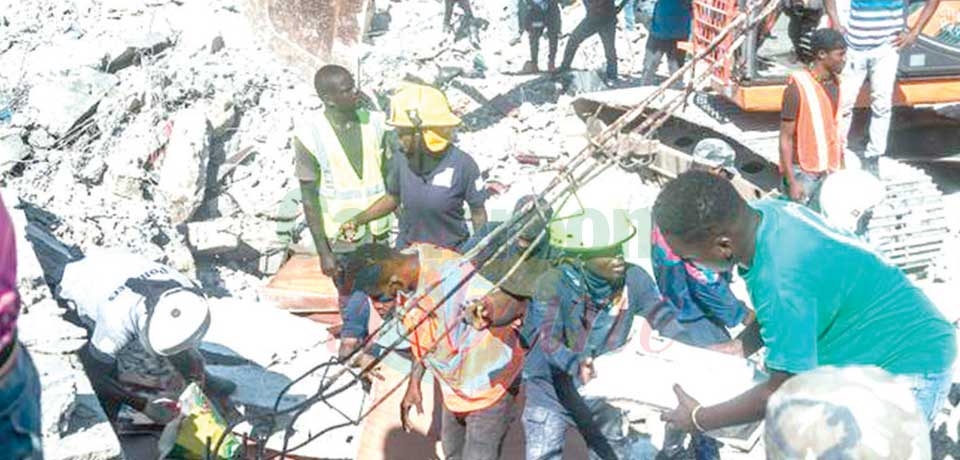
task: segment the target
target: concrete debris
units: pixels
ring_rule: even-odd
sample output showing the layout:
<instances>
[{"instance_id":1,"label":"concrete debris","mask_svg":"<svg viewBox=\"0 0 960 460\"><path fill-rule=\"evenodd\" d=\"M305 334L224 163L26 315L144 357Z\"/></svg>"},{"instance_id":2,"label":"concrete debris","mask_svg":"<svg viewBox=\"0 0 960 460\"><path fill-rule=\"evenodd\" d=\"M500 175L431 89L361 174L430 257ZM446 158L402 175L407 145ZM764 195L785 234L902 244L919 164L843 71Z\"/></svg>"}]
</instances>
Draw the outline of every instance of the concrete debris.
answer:
<instances>
[{"instance_id":1,"label":"concrete debris","mask_svg":"<svg viewBox=\"0 0 960 460\"><path fill-rule=\"evenodd\" d=\"M183 223L190 219L202 202L206 184L206 175L210 152L211 127L204 113L198 109L190 108L177 113L172 120L172 130L159 170L160 179L157 188L158 192L164 197L171 222L175 224Z\"/></svg>"},{"instance_id":2,"label":"concrete debris","mask_svg":"<svg viewBox=\"0 0 960 460\"><path fill-rule=\"evenodd\" d=\"M239 113L233 100L223 95L219 95L210 102L206 113L207 119L211 126L212 134L215 139L221 139L235 129L238 122Z\"/></svg>"},{"instance_id":3,"label":"concrete debris","mask_svg":"<svg viewBox=\"0 0 960 460\"><path fill-rule=\"evenodd\" d=\"M0 138L0 174L4 174L8 173L20 163L30 157L32 150L29 145L23 142L22 138L16 134Z\"/></svg>"},{"instance_id":4,"label":"concrete debris","mask_svg":"<svg viewBox=\"0 0 960 460\"><path fill-rule=\"evenodd\" d=\"M187 224L187 228L188 240L193 251L200 254L218 254L233 251L239 248L241 243L239 235L233 230L235 227L233 221L228 219L221 219L212 221L194 222Z\"/></svg>"},{"instance_id":5,"label":"concrete debris","mask_svg":"<svg viewBox=\"0 0 960 460\"><path fill-rule=\"evenodd\" d=\"M28 107L32 112L37 124L45 128L47 132L58 138L63 138L71 133L72 128L77 127L76 132L82 132L86 126L78 124L93 114L99 102L118 81L116 76L91 69L85 66L70 70L67 75L50 75L39 77L40 81L31 88Z\"/></svg>"}]
</instances>

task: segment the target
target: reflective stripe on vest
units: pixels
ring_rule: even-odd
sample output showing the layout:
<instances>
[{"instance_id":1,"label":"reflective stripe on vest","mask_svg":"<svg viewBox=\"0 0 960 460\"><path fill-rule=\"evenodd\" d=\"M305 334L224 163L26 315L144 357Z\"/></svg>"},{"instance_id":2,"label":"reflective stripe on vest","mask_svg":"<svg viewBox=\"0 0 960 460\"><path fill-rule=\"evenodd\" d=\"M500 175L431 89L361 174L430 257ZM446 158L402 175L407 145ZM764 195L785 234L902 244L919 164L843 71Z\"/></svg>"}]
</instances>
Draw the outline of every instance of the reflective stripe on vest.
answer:
<instances>
[{"instance_id":1,"label":"reflective stripe on vest","mask_svg":"<svg viewBox=\"0 0 960 460\"><path fill-rule=\"evenodd\" d=\"M807 69L790 74L790 80L796 83L798 89L799 101L795 138L796 160L803 171L816 173L836 171L841 167L841 145L838 139L836 113L826 91Z\"/></svg>"},{"instance_id":2,"label":"reflective stripe on vest","mask_svg":"<svg viewBox=\"0 0 960 460\"><path fill-rule=\"evenodd\" d=\"M310 120L297 126L295 135L316 160L320 170L320 181L318 192L326 234L333 235L348 220L369 207L386 193L381 170L381 142L385 117L380 113L357 110L361 128L363 165L362 177L358 177L329 121L322 113L314 114ZM370 223L358 231L357 238L364 238L368 231L376 235L384 235L390 228L393 219L389 215Z\"/></svg>"}]
</instances>

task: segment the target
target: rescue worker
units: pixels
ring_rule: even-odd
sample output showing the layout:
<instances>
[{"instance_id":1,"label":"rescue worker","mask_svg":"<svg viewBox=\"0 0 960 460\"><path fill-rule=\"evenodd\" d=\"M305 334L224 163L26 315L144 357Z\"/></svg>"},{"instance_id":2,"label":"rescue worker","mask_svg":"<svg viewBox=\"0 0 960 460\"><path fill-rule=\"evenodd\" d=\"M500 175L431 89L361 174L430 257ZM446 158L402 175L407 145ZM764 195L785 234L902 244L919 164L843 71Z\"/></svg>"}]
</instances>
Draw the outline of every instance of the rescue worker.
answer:
<instances>
[{"instance_id":1,"label":"rescue worker","mask_svg":"<svg viewBox=\"0 0 960 460\"><path fill-rule=\"evenodd\" d=\"M706 408L677 386L678 408L663 417L688 432L700 432L761 420L769 398L790 377L823 366L874 365L910 381L914 396L929 422L933 419L949 390L956 353L955 330L920 289L913 285L903 272L864 245L860 240L827 224L822 216L803 206L781 200L758 200L747 204L728 180L705 172L690 171L669 182L658 195L654 208L654 217L670 247L682 258L721 273L738 267L745 280L757 317L750 333L737 340L745 356L754 353L763 342L768 350L764 361L770 375L769 379L734 399Z\"/></svg>"},{"instance_id":2,"label":"rescue worker","mask_svg":"<svg viewBox=\"0 0 960 460\"><path fill-rule=\"evenodd\" d=\"M138 255L115 250L100 250L81 257L49 237L33 241L38 254L42 252L41 265L57 299L73 307L83 326L87 328L90 335L79 355L107 417L114 422L122 405L128 405L161 425L172 421L179 413L178 402L162 397L144 397L133 388L119 381L118 359L125 353L142 353L154 360L168 363L188 382L194 382L211 397L226 397L237 388L232 382L208 374L198 347L210 324L211 317L206 298L194 282L170 267L156 263ZM147 370L151 373L160 370L158 366ZM141 363L144 368L151 367L150 363Z\"/></svg>"},{"instance_id":3,"label":"rescue worker","mask_svg":"<svg viewBox=\"0 0 960 460\"><path fill-rule=\"evenodd\" d=\"M464 202L470 207L470 220L474 229L480 229L487 221L485 203L487 196L477 163L467 154L453 144L454 128L461 124L461 119L452 113L445 95L437 89L421 85L406 85L391 98L391 113L388 124L395 129L402 155L393 155L389 175L395 179L387 182L387 193L365 210L347 220L341 227L341 233L348 235L365 225L400 209L399 230L396 247L401 249L419 241L455 250L470 237L463 210Z\"/></svg>"},{"instance_id":4,"label":"rescue worker","mask_svg":"<svg viewBox=\"0 0 960 460\"><path fill-rule=\"evenodd\" d=\"M923 416L909 390L892 375L876 367L868 366L835 367L825 366L794 377L785 383L770 399L766 413L764 430L766 458L772 460L790 460L803 458L896 459L926 460L931 458L931 437Z\"/></svg>"},{"instance_id":5,"label":"rescue worker","mask_svg":"<svg viewBox=\"0 0 960 460\"><path fill-rule=\"evenodd\" d=\"M895 84L900 60L900 51L914 44L919 35L936 13L941 0L926 0L917 20L907 29L905 21L908 2L904 0L850 0L849 5L849 16L840 17L836 0L825 0L826 11L831 21L831 26L843 35L850 49L841 79L838 134L846 145L853 109L865 80L870 81L871 117L869 124L869 141L861 159L861 168L879 177L879 157L886 153Z\"/></svg>"},{"instance_id":6,"label":"rescue worker","mask_svg":"<svg viewBox=\"0 0 960 460\"><path fill-rule=\"evenodd\" d=\"M650 33L645 46L645 52L642 67L643 71L640 84L647 85L655 84L656 72L662 59L666 56L668 67L669 75L673 75L683 66L685 58L684 53L679 47L679 43L688 39L691 31L692 11L692 4L690 0L657 0L654 9L650 29ZM677 87L682 87L682 81L678 81L672 86Z\"/></svg>"},{"instance_id":7,"label":"rescue worker","mask_svg":"<svg viewBox=\"0 0 960 460\"><path fill-rule=\"evenodd\" d=\"M383 114L360 108L359 95L352 76L347 69L336 65L326 65L315 73L315 88L324 104L324 113L310 113L297 121L292 143L295 150L296 175L299 180L305 217L324 274L332 278L343 298L347 293L337 266L360 244L386 240L392 223L388 214L354 229L349 240L335 233L343 224L385 195L386 153L381 144L385 129L385 120Z\"/></svg>"},{"instance_id":8,"label":"rescue worker","mask_svg":"<svg viewBox=\"0 0 960 460\"><path fill-rule=\"evenodd\" d=\"M323 273L332 279L338 291L342 321L346 324L361 320L354 312L363 311L368 303L362 296L350 297L351 290L344 280L343 264L361 243L387 241L392 223L389 213L353 230L349 239L336 232L347 220L364 210L385 195L389 151L382 146L386 128L384 114L360 107L360 94L349 71L338 65L326 65L315 73L314 86L324 105L324 113L309 113L297 120L292 143L294 147L296 176L299 180L304 212L313 247L317 252ZM343 353L347 353L357 346L361 337L348 328L342 340Z\"/></svg>"},{"instance_id":9,"label":"rescue worker","mask_svg":"<svg viewBox=\"0 0 960 460\"><path fill-rule=\"evenodd\" d=\"M836 117L840 83L838 77L842 71L846 52L846 46L841 35L833 29L818 29L811 35L811 51L815 58L809 68L793 72L789 77L782 104L780 134L780 168L783 179L784 193L792 200L819 211L819 191L827 175L843 167L843 143L837 133Z\"/></svg>"},{"instance_id":10,"label":"rescue worker","mask_svg":"<svg viewBox=\"0 0 960 460\"><path fill-rule=\"evenodd\" d=\"M406 431L410 427L409 412L412 407L423 413L420 381L428 369L439 384L443 401L441 431L441 442L445 458L469 460L494 460L499 459L503 441L514 415L524 355L513 322L523 315L534 285L532 277L540 270L521 266L514 276L504 281L494 290L494 285L518 259L496 262L460 286L460 282L475 266L455 252L425 243L417 243L403 251L388 250L372 261L369 267L356 276L355 286L371 298L381 316L396 315L407 335L414 363L400 408L402 425Z\"/></svg>"},{"instance_id":11,"label":"rescue worker","mask_svg":"<svg viewBox=\"0 0 960 460\"><path fill-rule=\"evenodd\" d=\"M585 3L587 14L580 24L572 31L566 46L559 72L565 72L570 71L575 55L582 42L595 34L599 36L602 43L606 60L606 67L605 76L608 81L615 81L618 77L618 65L616 47L616 31L618 10L613 0L591 0Z\"/></svg>"},{"instance_id":12,"label":"rescue worker","mask_svg":"<svg viewBox=\"0 0 960 460\"><path fill-rule=\"evenodd\" d=\"M548 64L548 72L554 72L559 39L562 29L562 17L558 0L522 0L525 13L522 18L521 30L527 31L528 35L530 54L530 60L524 66L523 73L539 73L539 57L540 41L545 30L549 45Z\"/></svg>"},{"instance_id":13,"label":"rescue worker","mask_svg":"<svg viewBox=\"0 0 960 460\"><path fill-rule=\"evenodd\" d=\"M524 320L523 335L530 348L524 370L527 399L523 414L527 460L558 460L562 458L567 427L577 427L590 449L590 458L634 458L632 440L621 431L623 419L612 407L595 400L583 400L576 389L597 376L592 364L594 358L625 345L636 317L641 317L664 336L684 340L688 338L678 321L676 308L661 296L652 278L642 268L624 262L624 244L636 234L636 228L627 217L631 210L629 203L621 202L607 185L621 182L605 177L587 183L561 205L549 227L550 245L558 253L555 267L545 273L538 281L537 291ZM580 203L604 204L603 209L581 209Z\"/></svg>"},{"instance_id":14,"label":"rescue worker","mask_svg":"<svg viewBox=\"0 0 960 460\"><path fill-rule=\"evenodd\" d=\"M20 311L20 299L17 289L17 252L13 223L5 205L0 198L0 444L5 458L29 460L43 459L41 420L41 386L37 370L29 353L17 338L17 321Z\"/></svg>"},{"instance_id":15,"label":"rescue worker","mask_svg":"<svg viewBox=\"0 0 960 460\"><path fill-rule=\"evenodd\" d=\"M444 0L444 7L443 26L444 32L450 34L454 32L451 21L454 4L459 5L463 13L463 22L461 27L467 29L471 44L476 48L480 48L479 30L481 26L481 21L474 16L469 0Z\"/></svg>"}]
</instances>

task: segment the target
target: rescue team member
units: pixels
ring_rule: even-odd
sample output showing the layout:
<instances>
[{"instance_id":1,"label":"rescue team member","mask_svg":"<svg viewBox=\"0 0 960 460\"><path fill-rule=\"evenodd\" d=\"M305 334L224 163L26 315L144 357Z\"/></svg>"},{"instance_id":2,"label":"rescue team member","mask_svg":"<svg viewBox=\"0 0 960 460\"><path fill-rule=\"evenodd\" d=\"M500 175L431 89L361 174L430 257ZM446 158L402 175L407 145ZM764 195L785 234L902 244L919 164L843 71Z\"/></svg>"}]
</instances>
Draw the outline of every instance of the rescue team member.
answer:
<instances>
[{"instance_id":1,"label":"rescue team member","mask_svg":"<svg viewBox=\"0 0 960 460\"><path fill-rule=\"evenodd\" d=\"M786 382L770 399L766 413L764 430L766 458L770 460L789 460L805 458L897 459L930 459L932 455L929 429L910 392L890 374L876 367L868 366L839 367L825 366L799 375Z\"/></svg>"},{"instance_id":2,"label":"rescue team member","mask_svg":"<svg viewBox=\"0 0 960 460\"><path fill-rule=\"evenodd\" d=\"M17 321L20 311L20 299L17 289L17 254L14 231L10 215L0 198L0 445L6 458L33 460L43 458L41 424L41 386L37 370L29 353L17 339Z\"/></svg>"},{"instance_id":3,"label":"rescue team member","mask_svg":"<svg viewBox=\"0 0 960 460\"><path fill-rule=\"evenodd\" d=\"M811 35L811 51L815 59L809 68L793 72L789 77L782 104L780 134L780 166L785 192L791 200L819 210L819 191L827 175L843 167L843 142L837 132L837 108L840 84L838 78L844 67L846 46L841 35L833 29L818 29Z\"/></svg>"},{"instance_id":4,"label":"rescue team member","mask_svg":"<svg viewBox=\"0 0 960 460\"><path fill-rule=\"evenodd\" d=\"M129 351L128 345L139 345L149 355L168 362L189 382L195 382L210 397L226 397L237 388L232 382L207 374L203 360L197 348L208 328L211 320L206 298L191 280L173 269L137 255L114 250L101 250L83 257L74 254L50 236L46 239L33 241L48 281L56 297L74 308L82 323L90 332L88 343L78 352L102 407L111 421L115 421L123 403L141 412L157 423L164 424L173 420L179 413L178 402L167 398L146 399L118 380L118 356Z\"/></svg>"},{"instance_id":5,"label":"rescue team member","mask_svg":"<svg viewBox=\"0 0 960 460\"><path fill-rule=\"evenodd\" d=\"M316 71L314 82L315 88L325 107L323 113L309 113L297 120L293 139L296 175L299 180L305 216L314 247L317 252L323 273L331 278L338 289L342 320L346 324L352 321L351 311L362 311L368 308L364 297L349 297L352 288L344 281L343 266L359 244L387 240L392 222L390 214L353 229L349 239L340 234L327 234L336 231L348 220L385 195L388 150L383 148L383 138L386 127L384 114L361 108L359 104L359 93L350 72L341 66L327 65ZM361 337L348 327L342 337L341 354L347 354L357 346Z\"/></svg>"},{"instance_id":6,"label":"rescue team member","mask_svg":"<svg viewBox=\"0 0 960 460\"><path fill-rule=\"evenodd\" d=\"M522 266L514 276L492 291L494 284L513 264L508 261L474 276L462 286L457 286L473 265L455 252L422 242L402 252L388 251L357 276L355 286L370 297L381 316L396 314L408 334L414 365L400 409L403 428L409 429L408 413L414 406L422 414L420 380L428 369L439 383L443 400L441 442L445 458L470 460L499 459L503 440L513 418L523 359L517 331L511 324L525 313L527 299L532 295L534 276L539 274L539 270Z\"/></svg>"},{"instance_id":7,"label":"rescue team member","mask_svg":"<svg viewBox=\"0 0 960 460\"><path fill-rule=\"evenodd\" d=\"M323 273L333 279L342 296L346 293L338 272L338 264L361 243L386 240L392 221L388 215L353 229L351 241L327 233L339 230L342 224L385 195L385 174L387 163L382 143L385 126L384 115L359 107L359 95L352 76L345 68L329 64L316 71L314 85L325 107L324 113L310 113L297 121L292 144L296 153L296 175L299 180L307 224L318 255Z\"/></svg>"},{"instance_id":8,"label":"rescue team member","mask_svg":"<svg viewBox=\"0 0 960 460\"><path fill-rule=\"evenodd\" d=\"M391 115L388 124L395 128L403 155L393 155L389 175L395 179L387 182L387 193L365 210L346 221L342 227L342 233L350 235L358 228L400 209L399 234L395 247L402 249L414 243L423 242L450 249L456 249L467 240L470 234L463 211L464 203L469 206L471 222L474 229L480 229L487 221L485 205L486 197L478 165L469 155L452 144L454 129L462 120L452 113L445 95L435 88L419 85L406 85L391 98Z\"/></svg>"},{"instance_id":9,"label":"rescue team member","mask_svg":"<svg viewBox=\"0 0 960 460\"><path fill-rule=\"evenodd\" d=\"M444 5L443 28L445 33L453 33L453 28L451 24L452 13L454 5L459 5L463 13L463 25L460 27L466 27L468 31L470 42L476 48L480 47L479 31L480 27L480 21L474 15L469 0L444 0Z\"/></svg>"},{"instance_id":10,"label":"rescue team member","mask_svg":"<svg viewBox=\"0 0 960 460\"><path fill-rule=\"evenodd\" d=\"M594 400L586 401L578 395L577 388L597 376L592 364L594 358L625 345L635 317L642 317L665 337L686 338L682 326L676 321L677 309L660 295L654 282L644 269L624 262L624 244L635 235L636 229L627 218L628 208L614 203L616 195L608 185L618 182L593 180L577 191L577 199L567 199L559 208L549 230L550 245L558 252L556 265L539 279L536 293L524 320L523 337L530 348L524 370L527 397L523 415L527 460L558 460L562 458L567 427L577 427L590 447L590 458L636 458L630 440L622 434L622 419L613 408ZM578 210L579 203L610 203L609 209ZM595 228L613 229L605 234L587 234ZM602 222L594 221L600 215Z\"/></svg>"},{"instance_id":11,"label":"rescue team member","mask_svg":"<svg viewBox=\"0 0 960 460\"><path fill-rule=\"evenodd\" d=\"M871 118L869 125L869 141L862 158L863 169L879 177L879 157L886 152L894 90L900 59L900 51L912 45L934 15L941 0L927 0L917 20L911 28L905 30L906 7L908 2L901 0L850 0L849 16L840 18L836 0L825 0L826 10L833 28L842 34L850 48L842 76L841 97L839 107L839 135L846 142L852 118L852 111L866 78L870 81Z\"/></svg>"},{"instance_id":12,"label":"rescue team member","mask_svg":"<svg viewBox=\"0 0 960 460\"><path fill-rule=\"evenodd\" d=\"M770 379L728 402L705 407L676 386L680 406L663 418L692 433L761 420L770 396L790 377L823 366L874 365L911 380L913 394L929 422L937 413L949 389L956 352L955 331L926 296L898 270L851 235L834 229L818 214L805 207L780 200L759 200L748 205L728 180L701 171L684 173L666 185L655 202L654 217L670 246L680 257L719 272L740 268L756 311L759 335L768 350L765 360ZM758 341L742 339L744 354L752 354L759 346Z\"/></svg>"},{"instance_id":13,"label":"rescue team member","mask_svg":"<svg viewBox=\"0 0 960 460\"><path fill-rule=\"evenodd\" d=\"M656 73L662 59L666 57L670 76L676 73L684 64L684 53L679 47L679 43L688 39L690 35L692 16L692 5L690 0L659 0L655 3L650 29L650 33L645 46L645 51L642 68L643 72L641 79L642 85L654 85ZM677 87L682 86L683 82L679 81L673 85Z\"/></svg>"},{"instance_id":14,"label":"rescue team member","mask_svg":"<svg viewBox=\"0 0 960 460\"><path fill-rule=\"evenodd\" d=\"M521 31L527 31L529 40L530 60L524 66L523 73L539 73L539 57L540 41L545 30L549 45L548 58L548 72L555 72L555 60L557 52L559 39L562 29L562 17L558 0L519 0L523 3L520 7L525 9L525 14L521 15Z\"/></svg>"},{"instance_id":15,"label":"rescue team member","mask_svg":"<svg viewBox=\"0 0 960 460\"><path fill-rule=\"evenodd\" d=\"M603 45L606 62L606 78L610 81L618 79L618 61L615 42L616 37L617 15L618 11L613 0L591 0L585 3L587 13L584 19L571 33L565 49L563 60L559 69L560 72L566 72L570 70L577 51L582 42L595 34L598 34Z\"/></svg>"}]
</instances>

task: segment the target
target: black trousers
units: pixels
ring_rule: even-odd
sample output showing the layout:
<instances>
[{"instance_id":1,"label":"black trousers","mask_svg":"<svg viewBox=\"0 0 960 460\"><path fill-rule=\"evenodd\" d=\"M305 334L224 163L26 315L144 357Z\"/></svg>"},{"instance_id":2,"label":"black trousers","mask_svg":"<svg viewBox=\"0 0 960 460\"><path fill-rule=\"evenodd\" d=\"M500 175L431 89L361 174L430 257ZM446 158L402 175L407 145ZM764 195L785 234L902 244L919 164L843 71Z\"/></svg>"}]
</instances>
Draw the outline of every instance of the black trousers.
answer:
<instances>
[{"instance_id":1,"label":"black trousers","mask_svg":"<svg viewBox=\"0 0 960 460\"><path fill-rule=\"evenodd\" d=\"M567 70L571 67L574 56L582 42L595 34L599 35L603 45L606 62L606 76L613 79L618 75L617 64L617 56L615 44L616 32L616 16L605 17L588 15L572 32L566 46L561 69Z\"/></svg>"},{"instance_id":2,"label":"black trousers","mask_svg":"<svg viewBox=\"0 0 960 460\"><path fill-rule=\"evenodd\" d=\"M681 68L684 62L684 53L677 47L679 40L663 39L657 39L649 36L646 44L643 65L643 71L641 82L644 85L650 85L654 84L656 71L663 57L666 56L668 63L668 67L671 75Z\"/></svg>"},{"instance_id":3,"label":"black trousers","mask_svg":"<svg viewBox=\"0 0 960 460\"><path fill-rule=\"evenodd\" d=\"M444 26L448 26L450 23L453 8L454 4L459 4L464 13L464 17L471 18L473 15L472 10L470 5L469 0L444 0L444 17L443 22Z\"/></svg>"},{"instance_id":4,"label":"black trousers","mask_svg":"<svg viewBox=\"0 0 960 460\"><path fill-rule=\"evenodd\" d=\"M551 67L555 64L555 60L557 52L559 39L562 28L561 12L558 3L554 0L547 0L546 10L542 10L531 4L524 18L523 29L527 31L528 35L531 60L534 64L539 64L539 50L540 40L545 30L549 43L549 52L548 61Z\"/></svg>"}]
</instances>

